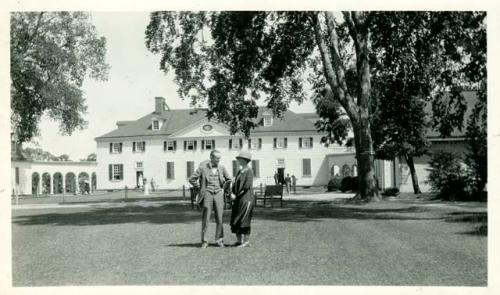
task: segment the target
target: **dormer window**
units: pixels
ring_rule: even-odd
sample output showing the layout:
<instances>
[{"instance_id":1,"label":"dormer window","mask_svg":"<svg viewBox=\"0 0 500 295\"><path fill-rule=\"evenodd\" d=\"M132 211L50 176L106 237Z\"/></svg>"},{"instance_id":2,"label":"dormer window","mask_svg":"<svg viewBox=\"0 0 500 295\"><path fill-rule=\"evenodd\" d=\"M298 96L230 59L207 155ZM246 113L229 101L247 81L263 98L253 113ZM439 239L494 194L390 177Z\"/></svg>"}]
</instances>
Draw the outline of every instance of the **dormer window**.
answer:
<instances>
[{"instance_id":1,"label":"dormer window","mask_svg":"<svg viewBox=\"0 0 500 295\"><path fill-rule=\"evenodd\" d=\"M160 130L160 121L158 120L153 120L152 123L152 130Z\"/></svg>"},{"instance_id":2,"label":"dormer window","mask_svg":"<svg viewBox=\"0 0 500 295\"><path fill-rule=\"evenodd\" d=\"M264 122L264 126L272 126L273 120L272 116L268 114L266 114L263 116Z\"/></svg>"}]
</instances>

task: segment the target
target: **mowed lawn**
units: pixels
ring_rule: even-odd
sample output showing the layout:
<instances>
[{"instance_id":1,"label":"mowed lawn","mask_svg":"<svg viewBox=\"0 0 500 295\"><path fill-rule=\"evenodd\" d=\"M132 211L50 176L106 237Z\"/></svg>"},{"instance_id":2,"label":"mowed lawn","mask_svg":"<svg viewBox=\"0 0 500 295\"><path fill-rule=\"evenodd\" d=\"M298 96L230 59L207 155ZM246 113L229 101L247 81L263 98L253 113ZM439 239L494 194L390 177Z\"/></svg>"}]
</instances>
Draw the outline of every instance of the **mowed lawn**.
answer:
<instances>
[{"instance_id":1,"label":"mowed lawn","mask_svg":"<svg viewBox=\"0 0 500 295\"><path fill-rule=\"evenodd\" d=\"M123 202L90 203L79 206L75 203L57 208L35 209L16 209L12 210L13 286L108 285L367 285L406 285L483 286L487 285L487 267L486 204L470 203L442 203L409 198L405 200L385 201L361 205L349 205L338 202L287 201L284 208L259 208L255 211L252 232L252 245L248 248L227 247L223 249L211 245L208 249L199 249L200 231L200 211L192 210L187 202L142 200ZM235 239L228 226L230 211L225 210L225 243L233 243ZM212 242L215 226L212 222L208 231Z\"/></svg>"}]
</instances>

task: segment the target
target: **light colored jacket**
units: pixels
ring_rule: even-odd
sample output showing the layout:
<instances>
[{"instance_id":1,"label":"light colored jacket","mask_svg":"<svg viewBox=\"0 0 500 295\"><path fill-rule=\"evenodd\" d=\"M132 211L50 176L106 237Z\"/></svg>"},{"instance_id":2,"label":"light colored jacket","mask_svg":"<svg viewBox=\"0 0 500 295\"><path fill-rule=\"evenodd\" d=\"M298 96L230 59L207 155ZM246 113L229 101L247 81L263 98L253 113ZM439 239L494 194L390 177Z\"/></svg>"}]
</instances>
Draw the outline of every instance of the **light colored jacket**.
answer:
<instances>
[{"instance_id":1,"label":"light colored jacket","mask_svg":"<svg viewBox=\"0 0 500 295\"><path fill-rule=\"evenodd\" d=\"M210 171L211 171L211 163L209 160L201 163L198 169L190 176L189 180L190 184L199 189L201 194L199 196L200 200L204 198L205 195ZM223 189L225 182L231 180L231 178L225 167L219 163L218 167L219 183Z\"/></svg>"}]
</instances>

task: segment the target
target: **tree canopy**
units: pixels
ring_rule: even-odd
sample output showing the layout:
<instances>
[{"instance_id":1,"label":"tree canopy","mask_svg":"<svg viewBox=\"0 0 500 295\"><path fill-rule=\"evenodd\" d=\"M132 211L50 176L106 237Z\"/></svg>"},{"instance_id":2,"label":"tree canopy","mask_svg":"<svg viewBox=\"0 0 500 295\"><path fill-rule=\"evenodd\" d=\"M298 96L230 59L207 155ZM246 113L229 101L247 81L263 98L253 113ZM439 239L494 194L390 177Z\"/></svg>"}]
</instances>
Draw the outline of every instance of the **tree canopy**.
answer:
<instances>
[{"instance_id":1,"label":"tree canopy","mask_svg":"<svg viewBox=\"0 0 500 295\"><path fill-rule=\"evenodd\" d=\"M89 14L82 12L12 12L10 29L11 39L10 55L11 61L11 125L19 143L28 141L39 132L38 125L44 113L60 123L60 131L64 134L70 134L76 129L82 129L87 125L84 116L87 109L83 92L81 86L87 77L95 79L106 79L108 66L105 62L106 44L104 37L98 37L95 27L91 24Z\"/></svg>"},{"instance_id":2,"label":"tree canopy","mask_svg":"<svg viewBox=\"0 0 500 295\"><path fill-rule=\"evenodd\" d=\"M255 11L251 12L153 12L146 33L146 46L150 50L161 55L160 69L164 71L174 70L181 97L189 98L195 105L206 100L208 104L208 116L229 124L232 132L243 131L247 136L256 125L257 103L263 98L276 115L280 116L293 100L300 102L307 97L316 101L318 112L323 119L317 125L318 129L327 133L326 139L332 142L342 142L347 136L347 126L353 129L360 183L360 196L365 200L379 195L374 180L374 150L373 123L384 132L375 133L379 155L402 152L395 142L405 140L404 152L419 155L425 148L423 137L425 122L423 111L426 99L432 101L434 117L429 123L443 134L447 134L463 120L464 106L457 84L467 59L472 60L470 54L464 54L463 37L474 32L481 20L481 13L460 12L452 13L420 12L416 13L394 12L297 12ZM455 32L461 25L472 29ZM432 61L443 53L445 57ZM391 62L393 58L399 59L395 64ZM310 88L313 95L307 95Z\"/></svg>"}]
</instances>

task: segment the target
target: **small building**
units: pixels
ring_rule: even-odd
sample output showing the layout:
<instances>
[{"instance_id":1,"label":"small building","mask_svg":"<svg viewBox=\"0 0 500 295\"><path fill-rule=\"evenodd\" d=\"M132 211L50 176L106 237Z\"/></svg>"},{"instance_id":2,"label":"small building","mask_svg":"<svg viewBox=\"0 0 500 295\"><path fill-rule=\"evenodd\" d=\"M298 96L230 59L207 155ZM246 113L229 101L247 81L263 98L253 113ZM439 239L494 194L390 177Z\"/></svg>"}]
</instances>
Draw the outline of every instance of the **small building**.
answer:
<instances>
[{"instance_id":1,"label":"small building","mask_svg":"<svg viewBox=\"0 0 500 295\"><path fill-rule=\"evenodd\" d=\"M12 194L37 196L42 195L50 195L66 193L75 194L82 193L85 189L86 182L89 186L88 189L92 192L96 190L97 182L96 171L97 163L94 161L38 161L27 158L22 152L21 146L14 141L16 140L11 140L11 180Z\"/></svg>"}]
</instances>

